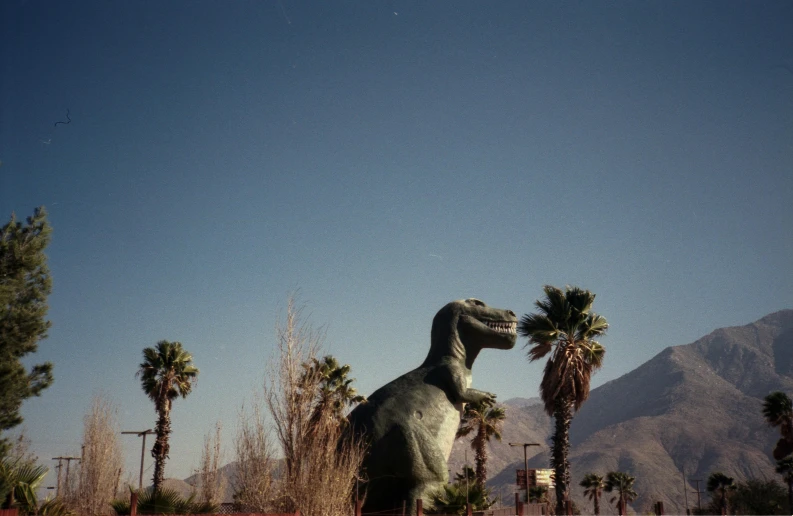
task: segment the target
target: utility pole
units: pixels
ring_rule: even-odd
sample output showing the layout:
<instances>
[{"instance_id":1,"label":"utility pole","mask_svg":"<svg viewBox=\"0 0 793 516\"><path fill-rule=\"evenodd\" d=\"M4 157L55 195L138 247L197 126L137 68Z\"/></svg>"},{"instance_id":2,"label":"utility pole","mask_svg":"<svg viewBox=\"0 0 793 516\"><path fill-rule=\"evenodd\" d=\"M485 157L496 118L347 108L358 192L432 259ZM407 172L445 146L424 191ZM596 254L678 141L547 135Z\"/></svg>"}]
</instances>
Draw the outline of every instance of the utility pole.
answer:
<instances>
[{"instance_id":1,"label":"utility pole","mask_svg":"<svg viewBox=\"0 0 793 516\"><path fill-rule=\"evenodd\" d=\"M684 489L684 494L686 511L686 515L690 514L687 495L688 491L688 486L685 477L685 468L683 467L681 471L682 478L684 483L683 487Z\"/></svg>"},{"instance_id":2,"label":"utility pole","mask_svg":"<svg viewBox=\"0 0 793 516\"><path fill-rule=\"evenodd\" d=\"M701 503L700 496L702 492L699 488L699 482L700 482L704 481L701 479L690 479L691 481L696 482L697 503L698 509L700 513L701 511Z\"/></svg>"},{"instance_id":3,"label":"utility pole","mask_svg":"<svg viewBox=\"0 0 793 516\"><path fill-rule=\"evenodd\" d=\"M469 501L469 481L467 457L467 448L465 448L465 461L464 470L466 481L466 507L468 507Z\"/></svg>"},{"instance_id":4,"label":"utility pole","mask_svg":"<svg viewBox=\"0 0 793 516\"><path fill-rule=\"evenodd\" d=\"M527 448L530 446L540 446L540 443L507 443L512 447L522 446L524 451L524 456L525 478L526 497L527 503L529 500L529 476L528 471Z\"/></svg>"},{"instance_id":5,"label":"utility pole","mask_svg":"<svg viewBox=\"0 0 793 516\"><path fill-rule=\"evenodd\" d=\"M59 493L61 483L60 479L61 477L61 473L62 461L66 461L66 485L69 486L70 462L73 460L81 461L81 457L66 456L53 457L52 460L58 460L58 465L57 467L58 475L56 493L56 497Z\"/></svg>"},{"instance_id":6,"label":"utility pole","mask_svg":"<svg viewBox=\"0 0 793 516\"><path fill-rule=\"evenodd\" d=\"M56 492L56 497L59 496L59 491L61 483L61 470L62 466L60 458L58 461L58 465L56 467L57 473L56 488L55 486Z\"/></svg>"},{"instance_id":7,"label":"utility pole","mask_svg":"<svg viewBox=\"0 0 793 516\"><path fill-rule=\"evenodd\" d=\"M142 442L141 461L139 479L139 490L142 490L142 482L144 462L145 452L145 448L146 436L155 432L151 429L141 431L122 431L121 434L129 434L136 435L143 438Z\"/></svg>"}]
</instances>

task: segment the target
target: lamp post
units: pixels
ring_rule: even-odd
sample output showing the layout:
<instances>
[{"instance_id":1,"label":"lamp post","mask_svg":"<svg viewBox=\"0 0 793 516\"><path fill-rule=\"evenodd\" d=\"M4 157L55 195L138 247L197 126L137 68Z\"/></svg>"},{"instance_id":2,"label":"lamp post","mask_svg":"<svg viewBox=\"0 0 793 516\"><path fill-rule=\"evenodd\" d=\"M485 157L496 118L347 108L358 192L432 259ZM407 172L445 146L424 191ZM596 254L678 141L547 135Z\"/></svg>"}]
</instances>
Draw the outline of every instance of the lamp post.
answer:
<instances>
[{"instance_id":1,"label":"lamp post","mask_svg":"<svg viewBox=\"0 0 793 516\"><path fill-rule=\"evenodd\" d=\"M528 504L529 498L529 480L528 471L527 448L530 446L540 446L540 443L507 443L512 447L522 446L524 451L524 459L525 477L526 499Z\"/></svg>"}]
</instances>

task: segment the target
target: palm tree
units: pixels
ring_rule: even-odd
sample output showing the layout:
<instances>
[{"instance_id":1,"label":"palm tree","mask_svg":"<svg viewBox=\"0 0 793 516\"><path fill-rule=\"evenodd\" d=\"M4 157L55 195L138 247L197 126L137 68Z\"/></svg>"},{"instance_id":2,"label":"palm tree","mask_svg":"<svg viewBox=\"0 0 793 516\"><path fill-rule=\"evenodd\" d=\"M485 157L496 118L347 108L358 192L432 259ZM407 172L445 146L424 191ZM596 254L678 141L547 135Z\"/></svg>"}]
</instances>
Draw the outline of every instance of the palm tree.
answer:
<instances>
[{"instance_id":1,"label":"palm tree","mask_svg":"<svg viewBox=\"0 0 793 516\"><path fill-rule=\"evenodd\" d=\"M552 439L551 469L554 469L556 482L557 514L563 513L565 501L569 498L570 473L569 468L569 430L574 411L578 411L589 395L591 375L601 367L606 350L594 339L605 334L609 326L605 318L591 311L596 294L576 287L566 287L564 291L547 284L543 289L546 297L534 303L539 313L523 315L518 326L519 335L529 338L527 345L529 361L535 361L552 353L546 364L540 390L546 413L554 418L555 427Z\"/></svg>"},{"instance_id":2,"label":"palm tree","mask_svg":"<svg viewBox=\"0 0 793 516\"><path fill-rule=\"evenodd\" d=\"M462 515L466 513L467 504L471 505L473 511L483 511L490 508L495 502L490 499L490 490L477 484L468 487L464 484L455 483L453 484L446 484L441 488L430 494L430 507L425 511L429 514L455 514Z\"/></svg>"},{"instance_id":3,"label":"palm tree","mask_svg":"<svg viewBox=\"0 0 793 516\"><path fill-rule=\"evenodd\" d=\"M17 459L3 458L0 463L0 508L8 509L18 507L25 513L34 511L37 505L37 490L48 473L48 468Z\"/></svg>"},{"instance_id":4,"label":"palm tree","mask_svg":"<svg viewBox=\"0 0 793 516\"><path fill-rule=\"evenodd\" d=\"M471 442L471 448L475 453L476 475L477 485L484 486L487 478L487 450L486 446L492 437L500 441L502 437L501 432L505 416L505 410L501 407L494 407L490 403L484 402L466 404L456 435L456 439L467 436L472 432L477 432Z\"/></svg>"},{"instance_id":5,"label":"palm tree","mask_svg":"<svg viewBox=\"0 0 793 516\"><path fill-rule=\"evenodd\" d=\"M594 473L590 473L585 475L579 485L585 488L584 495L593 501L594 509L594 514L597 516L600 514L600 507L599 502L602 491L605 487L604 477Z\"/></svg>"},{"instance_id":6,"label":"palm tree","mask_svg":"<svg viewBox=\"0 0 793 516\"><path fill-rule=\"evenodd\" d=\"M776 472L781 474L788 487L788 499L789 507L793 509L793 456L789 456L784 459L777 461Z\"/></svg>"},{"instance_id":7,"label":"palm tree","mask_svg":"<svg viewBox=\"0 0 793 516\"><path fill-rule=\"evenodd\" d=\"M611 503L617 502L618 509L620 516L626 513L626 504L636 499L639 496L633 488L635 478L626 473L617 471L607 473L604 489L606 492L611 493L616 491L617 495L610 499Z\"/></svg>"},{"instance_id":8,"label":"palm tree","mask_svg":"<svg viewBox=\"0 0 793 516\"><path fill-rule=\"evenodd\" d=\"M778 461L793 453L793 402L784 392L778 391L770 394L765 397L763 407L763 415L767 422L771 426L780 428L781 437L777 443L773 451L773 458Z\"/></svg>"},{"instance_id":9,"label":"palm tree","mask_svg":"<svg viewBox=\"0 0 793 516\"><path fill-rule=\"evenodd\" d=\"M461 471L455 474L454 483L465 486L475 483L476 479L476 475L474 469L467 465L464 465Z\"/></svg>"},{"instance_id":10,"label":"palm tree","mask_svg":"<svg viewBox=\"0 0 793 516\"><path fill-rule=\"evenodd\" d=\"M722 514L726 514L727 508L727 492L737 489L733 478L726 475L720 472L714 472L708 477L706 491L716 494L717 492L720 496Z\"/></svg>"},{"instance_id":11,"label":"palm tree","mask_svg":"<svg viewBox=\"0 0 793 516\"><path fill-rule=\"evenodd\" d=\"M530 486L529 488L528 503L548 503L547 495L548 491L548 486Z\"/></svg>"},{"instance_id":12,"label":"palm tree","mask_svg":"<svg viewBox=\"0 0 793 516\"><path fill-rule=\"evenodd\" d=\"M340 365L335 357L329 355L320 360L314 358L303 364L304 371L300 382L306 389L317 389L316 400L310 418L311 428L316 428L321 419L324 415L339 423L345 423L344 412L346 408L366 401L365 397L357 394L357 390L352 385L354 379L347 377L351 369L350 365Z\"/></svg>"},{"instance_id":13,"label":"palm tree","mask_svg":"<svg viewBox=\"0 0 793 516\"><path fill-rule=\"evenodd\" d=\"M140 376L143 390L154 403L158 417L155 429L156 440L151 452L155 460L155 466L153 480L153 492L158 493L164 479L164 465L169 452L169 435L171 431L170 413L172 401L180 396L186 399L200 370L192 365L192 355L183 348L181 343L163 340L158 342L155 348L148 347L143 350L144 361L140 365L136 376Z\"/></svg>"}]
</instances>

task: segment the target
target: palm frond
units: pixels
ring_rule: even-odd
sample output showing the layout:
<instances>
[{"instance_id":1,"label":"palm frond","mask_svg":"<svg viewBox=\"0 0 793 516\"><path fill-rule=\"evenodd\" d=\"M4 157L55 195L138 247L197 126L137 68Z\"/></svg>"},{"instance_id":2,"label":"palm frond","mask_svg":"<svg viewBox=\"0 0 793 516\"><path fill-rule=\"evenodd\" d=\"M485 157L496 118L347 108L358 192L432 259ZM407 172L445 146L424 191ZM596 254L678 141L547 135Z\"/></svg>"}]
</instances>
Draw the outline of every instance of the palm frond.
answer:
<instances>
[{"instance_id":1,"label":"palm frond","mask_svg":"<svg viewBox=\"0 0 793 516\"><path fill-rule=\"evenodd\" d=\"M567 286L564 294L566 302L570 305L571 311L575 314L587 314L590 310L596 295L587 290L582 289L578 287L573 287Z\"/></svg>"},{"instance_id":2,"label":"palm frond","mask_svg":"<svg viewBox=\"0 0 793 516\"><path fill-rule=\"evenodd\" d=\"M460 426L457 431L456 434L455 439L468 436L474 429L474 427L470 426Z\"/></svg>"},{"instance_id":3,"label":"palm frond","mask_svg":"<svg viewBox=\"0 0 793 516\"><path fill-rule=\"evenodd\" d=\"M779 426L793 419L793 401L783 392L777 391L768 395L764 398L763 409L763 416L770 426Z\"/></svg>"}]
</instances>

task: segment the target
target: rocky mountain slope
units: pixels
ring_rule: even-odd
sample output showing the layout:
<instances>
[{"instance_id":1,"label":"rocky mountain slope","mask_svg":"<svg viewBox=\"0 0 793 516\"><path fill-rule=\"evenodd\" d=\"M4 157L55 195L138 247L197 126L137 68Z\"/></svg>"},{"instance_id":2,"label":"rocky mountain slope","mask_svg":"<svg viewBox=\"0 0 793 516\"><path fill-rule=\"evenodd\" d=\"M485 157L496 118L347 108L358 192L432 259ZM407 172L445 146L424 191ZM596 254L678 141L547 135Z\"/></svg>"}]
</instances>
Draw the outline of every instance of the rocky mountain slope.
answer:
<instances>
[{"instance_id":1,"label":"rocky mountain slope","mask_svg":"<svg viewBox=\"0 0 793 516\"><path fill-rule=\"evenodd\" d=\"M762 398L774 389L793 393L793 310L784 310L767 316L749 325L719 329L691 344L667 348L642 366L593 390L588 401L574 419L571 430L572 444L571 457L574 499L580 507L592 510L577 484L585 473L624 470L637 478L635 489L640 495L631 508L639 512L648 512L654 500L663 500L667 513L685 514L683 477L706 479L711 472L721 471L738 479L776 477L770 453L779 434L766 425L761 414ZM530 467L547 468L551 421L538 404L507 401L508 415L502 442L491 445L488 467L491 486L511 499L514 495L515 469L523 467L522 449L508 447L507 442L540 442L543 446L531 449ZM452 471L460 471L467 443L457 441L449 463ZM696 496L690 492L689 505L694 507ZM616 513L612 505L603 513ZM473 464L473 453L469 451L468 462Z\"/></svg>"}]
</instances>

